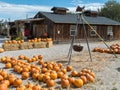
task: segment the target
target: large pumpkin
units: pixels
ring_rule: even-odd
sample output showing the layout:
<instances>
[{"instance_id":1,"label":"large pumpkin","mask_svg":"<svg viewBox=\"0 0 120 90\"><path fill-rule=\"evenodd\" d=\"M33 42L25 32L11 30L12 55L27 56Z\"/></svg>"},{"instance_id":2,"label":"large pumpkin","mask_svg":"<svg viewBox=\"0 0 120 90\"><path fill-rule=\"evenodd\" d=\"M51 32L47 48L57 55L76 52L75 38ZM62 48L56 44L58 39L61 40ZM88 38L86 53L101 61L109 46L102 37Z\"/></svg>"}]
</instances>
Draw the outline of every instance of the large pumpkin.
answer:
<instances>
[{"instance_id":1,"label":"large pumpkin","mask_svg":"<svg viewBox=\"0 0 120 90\"><path fill-rule=\"evenodd\" d=\"M83 86L83 80L79 78L80 79L75 79L73 83L75 87L79 87L78 88Z\"/></svg>"},{"instance_id":2,"label":"large pumpkin","mask_svg":"<svg viewBox=\"0 0 120 90\"><path fill-rule=\"evenodd\" d=\"M8 90L8 86L6 84L2 83L0 83L0 90Z\"/></svg>"},{"instance_id":3,"label":"large pumpkin","mask_svg":"<svg viewBox=\"0 0 120 90\"><path fill-rule=\"evenodd\" d=\"M2 48L0 48L0 53L4 52L4 49Z\"/></svg>"}]
</instances>

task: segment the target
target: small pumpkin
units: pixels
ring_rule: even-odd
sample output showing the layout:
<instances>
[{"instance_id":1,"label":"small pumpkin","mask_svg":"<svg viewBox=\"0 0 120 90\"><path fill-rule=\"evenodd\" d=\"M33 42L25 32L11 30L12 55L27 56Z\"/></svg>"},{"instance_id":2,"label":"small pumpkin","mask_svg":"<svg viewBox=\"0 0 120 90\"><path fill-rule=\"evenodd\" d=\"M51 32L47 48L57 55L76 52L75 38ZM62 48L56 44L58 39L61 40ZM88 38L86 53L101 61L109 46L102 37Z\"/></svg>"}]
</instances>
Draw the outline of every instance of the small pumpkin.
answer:
<instances>
[{"instance_id":1,"label":"small pumpkin","mask_svg":"<svg viewBox=\"0 0 120 90\"><path fill-rule=\"evenodd\" d=\"M71 71L73 69L72 66L69 65L66 67L67 71Z\"/></svg>"},{"instance_id":2,"label":"small pumpkin","mask_svg":"<svg viewBox=\"0 0 120 90\"><path fill-rule=\"evenodd\" d=\"M29 72L22 72L22 79L25 79L29 78Z\"/></svg>"},{"instance_id":3,"label":"small pumpkin","mask_svg":"<svg viewBox=\"0 0 120 90\"><path fill-rule=\"evenodd\" d=\"M37 84L33 86L32 89L33 90L41 90L41 86Z\"/></svg>"},{"instance_id":4,"label":"small pumpkin","mask_svg":"<svg viewBox=\"0 0 120 90\"><path fill-rule=\"evenodd\" d=\"M18 78L14 80L13 85L16 87L22 85L22 80L19 78Z\"/></svg>"},{"instance_id":5,"label":"small pumpkin","mask_svg":"<svg viewBox=\"0 0 120 90\"><path fill-rule=\"evenodd\" d=\"M5 64L5 68L7 68L7 69L12 67L12 64L8 62L8 63Z\"/></svg>"},{"instance_id":6,"label":"small pumpkin","mask_svg":"<svg viewBox=\"0 0 120 90\"><path fill-rule=\"evenodd\" d=\"M87 83L87 79L86 76L81 76L79 77L83 80L83 84L86 84Z\"/></svg>"},{"instance_id":7,"label":"small pumpkin","mask_svg":"<svg viewBox=\"0 0 120 90\"><path fill-rule=\"evenodd\" d=\"M64 88L66 88L70 86L70 84L69 80L65 79L62 79L61 82L61 86Z\"/></svg>"},{"instance_id":8,"label":"small pumpkin","mask_svg":"<svg viewBox=\"0 0 120 90\"><path fill-rule=\"evenodd\" d=\"M74 77L78 76L78 72L76 71L72 71L71 74L72 77Z\"/></svg>"},{"instance_id":9,"label":"small pumpkin","mask_svg":"<svg viewBox=\"0 0 120 90\"><path fill-rule=\"evenodd\" d=\"M55 84L54 80L48 80L46 83L48 87L53 87Z\"/></svg>"},{"instance_id":10,"label":"small pumpkin","mask_svg":"<svg viewBox=\"0 0 120 90\"><path fill-rule=\"evenodd\" d=\"M0 53L3 53L4 51L4 49L2 48L0 48Z\"/></svg>"}]
</instances>

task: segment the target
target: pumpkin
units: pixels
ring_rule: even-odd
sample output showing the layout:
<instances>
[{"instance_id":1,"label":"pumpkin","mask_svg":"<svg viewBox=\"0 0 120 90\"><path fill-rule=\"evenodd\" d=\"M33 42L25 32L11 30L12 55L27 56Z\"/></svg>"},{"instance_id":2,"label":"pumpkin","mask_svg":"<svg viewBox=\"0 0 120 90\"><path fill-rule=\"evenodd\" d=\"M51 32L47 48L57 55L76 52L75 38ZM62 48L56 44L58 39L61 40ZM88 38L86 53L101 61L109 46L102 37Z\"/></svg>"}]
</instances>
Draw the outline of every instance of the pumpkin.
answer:
<instances>
[{"instance_id":1,"label":"pumpkin","mask_svg":"<svg viewBox=\"0 0 120 90\"><path fill-rule=\"evenodd\" d=\"M6 84L8 87L10 84L9 80L4 80L0 83Z\"/></svg>"},{"instance_id":2,"label":"pumpkin","mask_svg":"<svg viewBox=\"0 0 120 90\"><path fill-rule=\"evenodd\" d=\"M67 71L65 68L62 68L61 70L65 75Z\"/></svg>"},{"instance_id":3,"label":"pumpkin","mask_svg":"<svg viewBox=\"0 0 120 90\"><path fill-rule=\"evenodd\" d=\"M18 78L14 80L13 85L17 87L18 86L22 85L22 80L19 78Z\"/></svg>"},{"instance_id":4,"label":"pumpkin","mask_svg":"<svg viewBox=\"0 0 120 90\"><path fill-rule=\"evenodd\" d=\"M24 59L25 56L23 55L19 55L18 58L20 59Z\"/></svg>"},{"instance_id":5,"label":"pumpkin","mask_svg":"<svg viewBox=\"0 0 120 90\"><path fill-rule=\"evenodd\" d=\"M24 86L20 86L15 89L17 90L25 90L27 88Z\"/></svg>"},{"instance_id":6,"label":"pumpkin","mask_svg":"<svg viewBox=\"0 0 120 90\"><path fill-rule=\"evenodd\" d=\"M29 78L29 72L22 72L22 79L25 79Z\"/></svg>"},{"instance_id":7,"label":"pumpkin","mask_svg":"<svg viewBox=\"0 0 120 90\"><path fill-rule=\"evenodd\" d=\"M0 81L2 81L4 79L2 75L0 75Z\"/></svg>"},{"instance_id":8,"label":"pumpkin","mask_svg":"<svg viewBox=\"0 0 120 90\"><path fill-rule=\"evenodd\" d=\"M33 86L32 89L33 90L41 90L41 86L37 84Z\"/></svg>"},{"instance_id":9,"label":"pumpkin","mask_svg":"<svg viewBox=\"0 0 120 90\"><path fill-rule=\"evenodd\" d=\"M46 83L48 87L53 87L55 84L54 80L48 80Z\"/></svg>"},{"instance_id":10,"label":"pumpkin","mask_svg":"<svg viewBox=\"0 0 120 90\"><path fill-rule=\"evenodd\" d=\"M38 59L42 60L43 59L43 55L38 55Z\"/></svg>"},{"instance_id":11,"label":"pumpkin","mask_svg":"<svg viewBox=\"0 0 120 90\"><path fill-rule=\"evenodd\" d=\"M86 76L81 76L79 77L83 80L83 84L86 84L87 83L87 79Z\"/></svg>"},{"instance_id":12,"label":"pumpkin","mask_svg":"<svg viewBox=\"0 0 120 90\"><path fill-rule=\"evenodd\" d=\"M76 71L72 71L71 74L72 77L74 77L78 76L78 72Z\"/></svg>"},{"instance_id":13,"label":"pumpkin","mask_svg":"<svg viewBox=\"0 0 120 90\"><path fill-rule=\"evenodd\" d=\"M87 74L87 79L91 82L95 82L95 79L93 78L94 77L89 74Z\"/></svg>"},{"instance_id":14,"label":"pumpkin","mask_svg":"<svg viewBox=\"0 0 120 90\"><path fill-rule=\"evenodd\" d=\"M68 66L66 67L67 71L71 71L72 70L72 66Z\"/></svg>"},{"instance_id":15,"label":"pumpkin","mask_svg":"<svg viewBox=\"0 0 120 90\"><path fill-rule=\"evenodd\" d=\"M46 75L44 75L43 78L43 82L47 82L46 81L51 79L50 76Z\"/></svg>"},{"instance_id":16,"label":"pumpkin","mask_svg":"<svg viewBox=\"0 0 120 90\"><path fill-rule=\"evenodd\" d=\"M32 88L34 85L32 83L28 82L29 83L24 86L27 88Z\"/></svg>"},{"instance_id":17,"label":"pumpkin","mask_svg":"<svg viewBox=\"0 0 120 90\"><path fill-rule=\"evenodd\" d=\"M0 53L3 53L4 51L4 49L2 48L0 48Z\"/></svg>"},{"instance_id":18,"label":"pumpkin","mask_svg":"<svg viewBox=\"0 0 120 90\"><path fill-rule=\"evenodd\" d=\"M62 79L61 82L61 86L64 88L66 88L70 86L69 80L65 79Z\"/></svg>"},{"instance_id":19,"label":"pumpkin","mask_svg":"<svg viewBox=\"0 0 120 90\"><path fill-rule=\"evenodd\" d=\"M11 77L8 79L10 83L10 85L13 85L14 81L16 78L15 77Z\"/></svg>"},{"instance_id":20,"label":"pumpkin","mask_svg":"<svg viewBox=\"0 0 120 90\"><path fill-rule=\"evenodd\" d=\"M71 85L72 83L73 85L73 83L75 79L76 78L69 77L68 79Z\"/></svg>"},{"instance_id":21,"label":"pumpkin","mask_svg":"<svg viewBox=\"0 0 120 90\"><path fill-rule=\"evenodd\" d=\"M57 77L60 78L64 75L64 73L60 71L58 72L57 73Z\"/></svg>"},{"instance_id":22,"label":"pumpkin","mask_svg":"<svg viewBox=\"0 0 120 90\"><path fill-rule=\"evenodd\" d=\"M38 80L40 81L44 80L43 79L44 74L39 74L37 77Z\"/></svg>"},{"instance_id":23,"label":"pumpkin","mask_svg":"<svg viewBox=\"0 0 120 90\"><path fill-rule=\"evenodd\" d=\"M50 73L50 78L54 80L57 79L57 73L53 72L55 73Z\"/></svg>"},{"instance_id":24,"label":"pumpkin","mask_svg":"<svg viewBox=\"0 0 120 90\"><path fill-rule=\"evenodd\" d=\"M83 86L83 80L79 78L77 79L75 79L73 83L74 85L74 86L78 88Z\"/></svg>"},{"instance_id":25,"label":"pumpkin","mask_svg":"<svg viewBox=\"0 0 120 90\"><path fill-rule=\"evenodd\" d=\"M12 64L8 62L8 63L5 64L5 68L7 68L7 69L12 67Z\"/></svg>"},{"instance_id":26,"label":"pumpkin","mask_svg":"<svg viewBox=\"0 0 120 90\"><path fill-rule=\"evenodd\" d=\"M0 90L8 90L8 86L6 84L2 83L0 83Z\"/></svg>"},{"instance_id":27,"label":"pumpkin","mask_svg":"<svg viewBox=\"0 0 120 90\"><path fill-rule=\"evenodd\" d=\"M37 78L39 74L40 73L33 73L32 76L33 79L37 79Z\"/></svg>"}]
</instances>

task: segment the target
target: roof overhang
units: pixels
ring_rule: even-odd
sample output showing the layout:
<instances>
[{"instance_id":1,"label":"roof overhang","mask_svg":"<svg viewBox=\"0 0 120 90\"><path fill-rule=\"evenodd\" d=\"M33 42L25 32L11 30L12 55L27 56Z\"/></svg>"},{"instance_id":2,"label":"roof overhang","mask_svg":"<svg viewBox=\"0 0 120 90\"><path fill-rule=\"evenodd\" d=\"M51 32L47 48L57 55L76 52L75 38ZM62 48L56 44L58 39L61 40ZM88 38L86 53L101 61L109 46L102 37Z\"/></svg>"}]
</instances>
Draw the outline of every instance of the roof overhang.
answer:
<instances>
[{"instance_id":1,"label":"roof overhang","mask_svg":"<svg viewBox=\"0 0 120 90\"><path fill-rule=\"evenodd\" d=\"M15 20L15 22L28 23L37 21L41 21L45 19L46 18L32 18L30 19L25 19Z\"/></svg>"}]
</instances>

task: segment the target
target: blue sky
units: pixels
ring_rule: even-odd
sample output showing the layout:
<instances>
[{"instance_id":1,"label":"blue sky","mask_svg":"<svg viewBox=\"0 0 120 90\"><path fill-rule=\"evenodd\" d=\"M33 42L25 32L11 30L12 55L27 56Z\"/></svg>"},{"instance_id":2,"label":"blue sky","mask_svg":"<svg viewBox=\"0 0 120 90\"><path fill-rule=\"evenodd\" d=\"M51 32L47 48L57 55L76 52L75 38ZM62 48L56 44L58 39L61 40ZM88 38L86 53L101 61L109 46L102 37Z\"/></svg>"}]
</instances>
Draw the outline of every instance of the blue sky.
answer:
<instances>
[{"instance_id":1,"label":"blue sky","mask_svg":"<svg viewBox=\"0 0 120 90\"><path fill-rule=\"evenodd\" d=\"M10 20L14 21L12 20L24 19L32 17L38 12L41 11L50 11L53 6L61 7L65 7L69 9L70 12L75 12L75 10L78 5L81 6L85 6L85 9L95 10L99 10L97 9L100 8L104 5L104 3L108 1L109 0L0 0L0 20L5 19L3 20L10 18ZM120 2L120 0L117 0L117 2Z\"/></svg>"}]
</instances>

